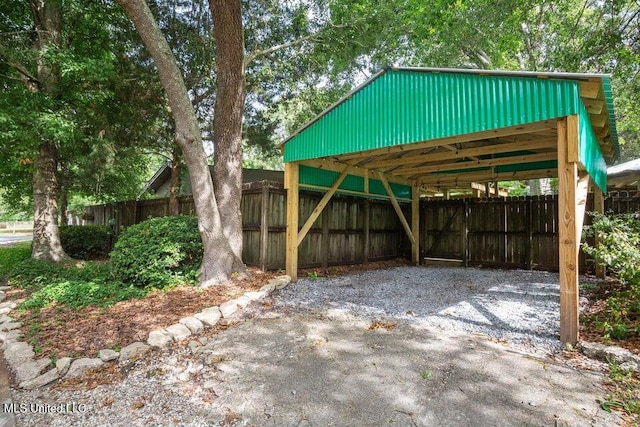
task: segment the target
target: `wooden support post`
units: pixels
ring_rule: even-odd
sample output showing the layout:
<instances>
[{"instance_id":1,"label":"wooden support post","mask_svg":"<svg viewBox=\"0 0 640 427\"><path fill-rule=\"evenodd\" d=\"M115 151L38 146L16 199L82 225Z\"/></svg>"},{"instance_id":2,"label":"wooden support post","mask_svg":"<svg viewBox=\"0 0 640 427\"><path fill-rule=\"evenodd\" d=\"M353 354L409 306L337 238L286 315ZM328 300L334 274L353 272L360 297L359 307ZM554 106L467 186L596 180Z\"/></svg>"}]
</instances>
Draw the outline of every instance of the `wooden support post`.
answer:
<instances>
[{"instance_id":1,"label":"wooden support post","mask_svg":"<svg viewBox=\"0 0 640 427\"><path fill-rule=\"evenodd\" d=\"M415 242L412 231L403 213L393 192L388 183L386 178L382 172L378 172L378 176L389 197L391 202L410 241L413 245Z\"/></svg>"},{"instance_id":2,"label":"wooden support post","mask_svg":"<svg viewBox=\"0 0 640 427\"><path fill-rule=\"evenodd\" d=\"M419 214L420 190L417 181L412 184L412 201L411 205L412 215L412 225L411 229L413 237L412 248L412 263L416 265L420 265L419 238Z\"/></svg>"},{"instance_id":3,"label":"wooden support post","mask_svg":"<svg viewBox=\"0 0 640 427\"><path fill-rule=\"evenodd\" d=\"M291 278L293 282L297 281L298 251L298 232L299 210L299 164L294 162L292 163L285 163L285 187L287 191L286 253L286 272Z\"/></svg>"},{"instance_id":4,"label":"wooden support post","mask_svg":"<svg viewBox=\"0 0 640 427\"><path fill-rule=\"evenodd\" d=\"M468 267L469 256L468 243L468 224L469 204L466 198L463 200L464 208L463 206L464 211L462 229L461 233L462 235L462 247L463 263L464 267Z\"/></svg>"},{"instance_id":5,"label":"wooden support post","mask_svg":"<svg viewBox=\"0 0 640 427\"><path fill-rule=\"evenodd\" d=\"M269 226L269 207L270 189L269 184L265 181L263 181L262 186L261 215L260 251L260 267L262 271L267 271L268 246Z\"/></svg>"},{"instance_id":6,"label":"wooden support post","mask_svg":"<svg viewBox=\"0 0 640 427\"><path fill-rule=\"evenodd\" d=\"M583 208L579 204L584 196L583 192L586 187L583 183L585 179L581 179L579 184L579 172L578 163L570 161L570 156L576 156L578 141L578 131L573 129L569 130L568 125L577 126L577 120L573 118L562 118L557 120L558 152L558 170L559 178L558 182L559 246L560 292L560 338L562 342L575 344L579 338L578 300L579 296L578 279L580 225L583 221L577 217Z\"/></svg>"},{"instance_id":7,"label":"wooden support post","mask_svg":"<svg viewBox=\"0 0 640 427\"><path fill-rule=\"evenodd\" d=\"M364 245L363 252L364 264L368 263L370 255L370 235L369 231L370 227L370 202L367 198L364 203Z\"/></svg>"},{"instance_id":8,"label":"wooden support post","mask_svg":"<svg viewBox=\"0 0 640 427\"><path fill-rule=\"evenodd\" d=\"M604 195L602 191L597 185L594 185L594 211L600 214L604 214ZM606 276L606 266L600 262L596 260L595 268L596 272L596 277L603 280ZM595 242L596 248L600 242L601 244L601 237L597 235L595 237Z\"/></svg>"},{"instance_id":9,"label":"wooden support post","mask_svg":"<svg viewBox=\"0 0 640 427\"><path fill-rule=\"evenodd\" d=\"M335 181L332 186L326 194L323 197L311 214L299 232L297 240L297 245L299 246L306 235L322 212L324 208L328 203L340 185L348 174L349 170L352 168L349 164L338 177Z\"/></svg>"}]
</instances>

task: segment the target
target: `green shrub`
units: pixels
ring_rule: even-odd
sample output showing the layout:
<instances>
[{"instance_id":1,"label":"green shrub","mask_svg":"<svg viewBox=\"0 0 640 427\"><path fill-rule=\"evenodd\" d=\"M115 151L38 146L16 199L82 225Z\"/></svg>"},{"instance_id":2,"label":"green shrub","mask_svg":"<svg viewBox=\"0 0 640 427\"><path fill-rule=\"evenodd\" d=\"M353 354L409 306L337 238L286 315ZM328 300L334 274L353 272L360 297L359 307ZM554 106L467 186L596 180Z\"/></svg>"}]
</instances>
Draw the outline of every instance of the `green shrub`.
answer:
<instances>
[{"instance_id":1,"label":"green shrub","mask_svg":"<svg viewBox=\"0 0 640 427\"><path fill-rule=\"evenodd\" d=\"M54 303L76 309L91 305L98 306L108 306L120 301L144 296L146 291L124 284L112 277L110 264L106 262L79 262L58 264L31 259L27 259L15 266L9 275L9 284L26 290L28 295L25 301L20 305L20 309L28 309L37 310Z\"/></svg>"},{"instance_id":2,"label":"green shrub","mask_svg":"<svg viewBox=\"0 0 640 427\"><path fill-rule=\"evenodd\" d=\"M601 240L595 247L584 243L583 248L584 252L592 256L610 268L622 282L640 286L640 218L637 214L605 215L594 213L590 213L593 217L593 225L585 227L585 237L597 236Z\"/></svg>"},{"instance_id":3,"label":"green shrub","mask_svg":"<svg viewBox=\"0 0 640 427\"><path fill-rule=\"evenodd\" d=\"M111 236L107 227L98 225L91 225L89 226L63 226L59 227L61 243L64 250L70 257L84 260L101 258L106 257L110 249Z\"/></svg>"},{"instance_id":4,"label":"green shrub","mask_svg":"<svg viewBox=\"0 0 640 427\"><path fill-rule=\"evenodd\" d=\"M605 265L616 274L620 281L625 285L622 290L617 290L607 300L606 308L595 320L605 339L624 340L630 338L633 334L637 335L640 328L640 222L638 214L606 215L590 213L593 217L593 225L585 227L585 237L598 237L600 242L593 247L583 242L583 251Z\"/></svg>"},{"instance_id":5,"label":"green shrub","mask_svg":"<svg viewBox=\"0 0 640 427\"><path fill-rule=\"evenodd\" d=\"M189 216L172 216L151 219L127 228L119 237L111 254L114 274L122 281L141 287L152 287L161 288L180 283L196 281L196 272L202 261L202 244L197 225L197 218Z\"/></svg>"},{"instance_id":6,"label":"green shrub","mask_svg":"<svg viewBox=\"0 0 640 427\"><path fill-rule=\"evenodd\" d=\"M22 242L5 246L0 246L0 277L4 277L19 263L31 257L31 242Z\"/></svg>"}]
</instances>

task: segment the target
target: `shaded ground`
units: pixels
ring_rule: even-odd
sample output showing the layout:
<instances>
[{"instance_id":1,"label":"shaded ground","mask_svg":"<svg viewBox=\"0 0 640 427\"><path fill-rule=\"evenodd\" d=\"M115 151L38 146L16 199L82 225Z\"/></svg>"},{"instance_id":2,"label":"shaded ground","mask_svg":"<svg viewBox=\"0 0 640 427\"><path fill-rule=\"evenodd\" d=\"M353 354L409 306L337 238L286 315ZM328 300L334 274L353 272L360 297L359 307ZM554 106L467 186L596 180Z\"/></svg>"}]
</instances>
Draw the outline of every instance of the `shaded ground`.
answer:
<instances>
[{"instance_id":1,"label":"shaded ground","mask_svg":"<svg viewBox=\"0 0 640 427\"><path fill-rule=\"evenodd\" d=\"M293 285L263 303L254 303L230 320L231 325L192 341L153 353L133 365L104 371L88 378L85 385L74 383L34 392L14 391L14 402L77 402L87 406L83 414L18 414L18 426L114 425L257 426L360 426L383 425L418 426L552 425L569 426L612 426L624 422L617 414L604 412L597 404L604 394L602 365L583 358L577 353L556 353L555 358L531 356L523 345L481 333L417 321L413 317L428 316L431 293L426 288L422 296L399 302L395 316L384 298L378 297L380 307L363 307L362 301L327 299L322 283L314 281L305 291L303 282ZM505 300L531 301L533 307L547 307L550 290L523 295L511 287ZM352 288L372 286L353 277L348 281L336 280L344 290L334 295L367 295ZM452 304L460 309L459 301L469 299L451 288L451 295L438 302L438 314ZM483 304L482 293L493 289L482 287L468 290L476 306ZM440 322L455 316L452 325L479 325L460 321L459 316L435 315ZM510 325L504 319L486 329L490 332ZM412 316L399 305L411 303ZM529 333L535 334L540 325L533 322ZM552 340L544 326L543 339ZM305 297L321 299L303 304ZM379 277L387 276L390 270L380 270ZM402 292L402 288L388 288L388 292ZM458 274L477 274L473 269ZM555 319L544 320L555 326Z\"/></svg>"}]
</instances>

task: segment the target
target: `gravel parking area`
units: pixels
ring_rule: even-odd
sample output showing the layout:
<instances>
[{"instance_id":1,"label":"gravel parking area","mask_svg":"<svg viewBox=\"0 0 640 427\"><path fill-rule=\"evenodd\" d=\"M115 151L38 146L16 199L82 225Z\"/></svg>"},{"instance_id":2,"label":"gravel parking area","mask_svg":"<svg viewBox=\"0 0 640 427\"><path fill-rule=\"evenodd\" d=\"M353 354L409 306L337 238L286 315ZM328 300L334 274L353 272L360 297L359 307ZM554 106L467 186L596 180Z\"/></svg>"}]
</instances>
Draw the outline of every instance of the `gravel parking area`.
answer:
<instances>
[{"instance_id":1,"label":"gravel parking area","mask_svg":"<svg viewBox=\"0 0 640 427\"><path fill-rule=\"evenodd\" d=\"M559 274L537 271L515 270L495 270L471 268L421 267L406 266L383 270L372 270L335 278L302 279L282 292L279 303L288 307L309 308L330 307L347 310L351 313L368 317L396 318L446 330L464 331L484 334L497 340L508 340L524 350L539 353L553 352L562 348L559 338Z\"/></svg>"},{"instance_id":2,"label":"gravel parking area","mask_svg":"<svg viewBox=\"0 0 640 427\"><path fill-rule=\"evenodd\" d=\"M509 425L604 426L619 425L622 419L599 408L597 400L604 396L601 365L574 353L566 364L561 354L553 358L531 352L551 353L562 347L558 339L558 275L540 272L421 267L398 267L386 270L367 271L329 279L305 279L273 294L266 303L255 302L228 319L230 326L218 333L209 332L161 351L155 350L135 363L118 368L113 382L49 388L33 391L13 391L14 402L30 409L16 414L17 426L271 426L368 426L372 425L447 426ZM83 409L70 412L47 412L47 408L62 404Z\"/></svg>"}]
</instances>

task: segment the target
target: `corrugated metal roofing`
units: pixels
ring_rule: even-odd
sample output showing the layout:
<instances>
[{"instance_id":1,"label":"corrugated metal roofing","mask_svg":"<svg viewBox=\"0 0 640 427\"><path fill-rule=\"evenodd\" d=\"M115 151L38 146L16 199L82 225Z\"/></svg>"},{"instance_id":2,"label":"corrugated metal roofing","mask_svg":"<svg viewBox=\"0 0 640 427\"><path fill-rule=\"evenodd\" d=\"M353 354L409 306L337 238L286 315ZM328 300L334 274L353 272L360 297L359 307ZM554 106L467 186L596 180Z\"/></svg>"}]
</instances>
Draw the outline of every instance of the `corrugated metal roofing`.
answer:
<instances>
[{"instance_id":1,"label":"corrugated metal roofing","mask_svg":"<svg viewBox=\"0 0 640 427\"><path fill-rule=\"evenodd\" d=\"M284 162L297 161L364 151L532 123L577 114L589 122L588 116L580 97L580 82L597 80L601 83L607 107L610 133L617 149L609 76L596 74L522 72L419 68L390 68L380 72L303 127L284 143ZM589 147L586 169L600 168L603 161L594 132L591 128L584 143L595 147Z\"/></svg>"}]
</instances>

